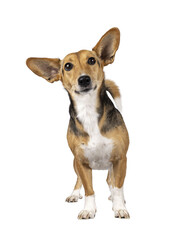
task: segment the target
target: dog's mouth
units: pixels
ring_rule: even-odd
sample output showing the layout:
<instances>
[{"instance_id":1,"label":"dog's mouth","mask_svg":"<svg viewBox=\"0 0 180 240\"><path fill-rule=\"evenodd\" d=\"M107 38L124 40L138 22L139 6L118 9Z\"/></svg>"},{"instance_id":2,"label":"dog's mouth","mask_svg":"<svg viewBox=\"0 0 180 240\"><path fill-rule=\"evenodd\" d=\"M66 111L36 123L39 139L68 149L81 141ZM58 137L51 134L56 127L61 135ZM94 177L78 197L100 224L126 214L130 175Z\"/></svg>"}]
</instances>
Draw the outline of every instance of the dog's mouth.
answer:
<instances>
[{"instance_id":1,"label":"dog's mouth","mask_svg":"<svg viewBox=\"0 0 180 240\"><path fill-rule=\"evenodd\" d=\"M97 87L97 84L94 88L90 87L87 87L77 91L76 89L75 92L76 94L87 93L92 90L94 91Z\"/></svg>"}]
</instances>

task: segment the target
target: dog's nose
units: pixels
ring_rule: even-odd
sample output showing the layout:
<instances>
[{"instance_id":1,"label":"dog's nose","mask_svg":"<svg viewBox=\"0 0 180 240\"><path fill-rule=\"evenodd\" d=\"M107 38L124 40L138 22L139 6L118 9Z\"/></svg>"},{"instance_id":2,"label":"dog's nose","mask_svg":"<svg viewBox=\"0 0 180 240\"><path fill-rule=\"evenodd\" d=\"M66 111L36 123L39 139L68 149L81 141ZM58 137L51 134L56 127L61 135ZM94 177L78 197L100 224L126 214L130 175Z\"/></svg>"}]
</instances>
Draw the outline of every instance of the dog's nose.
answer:
<instances>
[{"instance_id":1,"label":"dog's nose","mask_svg":"<svg viewBox=\"0 0 180 240\"><path fill-rule=\"evenodd\" d=\"M86 87L90 85L91 81L90 77L88 75L84 75L80 77L79 76L78 83L81 87Z\"/></svg>"}]
</instances>

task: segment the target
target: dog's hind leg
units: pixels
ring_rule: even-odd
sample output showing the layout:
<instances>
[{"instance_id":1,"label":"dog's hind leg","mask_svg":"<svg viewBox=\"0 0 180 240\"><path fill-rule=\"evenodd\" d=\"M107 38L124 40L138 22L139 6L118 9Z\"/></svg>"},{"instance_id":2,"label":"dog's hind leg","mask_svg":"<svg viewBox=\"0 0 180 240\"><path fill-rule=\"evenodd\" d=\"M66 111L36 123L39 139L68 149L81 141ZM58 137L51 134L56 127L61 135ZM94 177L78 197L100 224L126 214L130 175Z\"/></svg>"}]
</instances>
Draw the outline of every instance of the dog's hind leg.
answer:
<instances>
[{"instance_id":1,"label":"dog's hind leg","mask_svg":"<svg viewBox=\"0 0 180 240\"><path fill-rule=\"evenodd\" d=\"M107 177L106 181L109 187L110 192L110 194L114 185L113 184L113 172L111 168L110 170L109 168ZM112 196L111 194L108 198L108 200L112 200Z\"/></svg>"},{"instance_id":2,"label":"dog's hind leg","mask_svg":"<svg viewBox=\"0 0 180 240\"><path fill-rule=\"evenodd\" d=\"M66 198L67 203L68 202L76 202L80 199L82 199L82 194L81 196L80 191L82 186L82 182L80 177L78 173L76 167L76 163L74 159L74 169L77 175L77 180L72 193L69 197Z\"/></svg>"}]
</instances>

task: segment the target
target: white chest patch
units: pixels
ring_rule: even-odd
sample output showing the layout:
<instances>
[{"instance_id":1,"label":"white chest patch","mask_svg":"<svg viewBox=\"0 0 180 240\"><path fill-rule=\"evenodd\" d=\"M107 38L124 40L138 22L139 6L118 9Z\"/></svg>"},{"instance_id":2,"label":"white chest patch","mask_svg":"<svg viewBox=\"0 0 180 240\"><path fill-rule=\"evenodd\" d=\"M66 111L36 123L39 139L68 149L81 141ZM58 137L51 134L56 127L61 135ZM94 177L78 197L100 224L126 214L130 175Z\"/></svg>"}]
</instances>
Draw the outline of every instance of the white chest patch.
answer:
<instances>
[{"instance_id":1,"label":"white chest patch","mask_svg":"<svg viewBox=\"0 0 180 240\"><path fill-rule=\"evenodd\" d=\"M113 141L101 135L98 125L98 114L96 110L96 108L97 92L92 90L88 93L83 95L79 95L75 97L77 116L78 118L81 122L84 128L84 129L88 134L90 138L88 144L86 145L82 145L82 149L84 150L84 154L87 159L88 159L90 167L93 169L97 169L102 170L109 169L112 165L113 164L109 161L113 147Z\"/></svg>"}]
</instances>

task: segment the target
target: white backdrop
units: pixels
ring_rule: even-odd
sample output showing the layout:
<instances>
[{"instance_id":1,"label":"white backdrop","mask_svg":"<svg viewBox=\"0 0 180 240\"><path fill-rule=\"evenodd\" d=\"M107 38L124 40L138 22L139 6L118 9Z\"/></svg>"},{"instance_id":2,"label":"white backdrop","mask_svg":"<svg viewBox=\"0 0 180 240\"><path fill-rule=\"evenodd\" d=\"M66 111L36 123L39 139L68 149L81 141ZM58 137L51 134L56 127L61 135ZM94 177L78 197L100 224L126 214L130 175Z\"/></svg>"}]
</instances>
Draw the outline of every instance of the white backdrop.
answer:
<instances>
[{"instance_id":1,"label":"white backdrop","mask_svg":"<svg viewBox=\"0 0 180 240\"><path fill-rule=\"evenodd\" d=\"M179 186L180 180L179 169L180 155L179 151L180 119L179 108L180 96L179 92L180 70L180 31L179 27L180 19L178 1L155 0L147 1L114 1L89 1L33 0L29 1L18 0L14 1L1 1L0 12L1 31L0 60L1 77L0 82L0 233L0 240L13 239L23 240L50 239L94 239L98 238L125 239L180 239L179 229L180 201ZM66 139L66 133L69 117L68 113L69 101L67 94L59 81L51 84L33 74L25 65L26 57L58 57L63 58L66 54L83 49L91 49L105 32L112 27L118 27L121 32L121 43L114 63L105 68L106 77L116 81L121 90L123 103L123 116L128 128L131 142L128 154L128 165L125 183L125 195L128 210L131 216L131 220L115 219L111 207L111 202L107 200L109 195L108 188L105 182L107 171L94 171L93 180L98 211L94 220L84 221L77 220L77 215L83 207L83 200L73 204L65 203L65 199L71 192L76 179L73 169L73 157L68 147Z\"/></svg>"}]
</instances>

